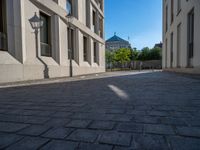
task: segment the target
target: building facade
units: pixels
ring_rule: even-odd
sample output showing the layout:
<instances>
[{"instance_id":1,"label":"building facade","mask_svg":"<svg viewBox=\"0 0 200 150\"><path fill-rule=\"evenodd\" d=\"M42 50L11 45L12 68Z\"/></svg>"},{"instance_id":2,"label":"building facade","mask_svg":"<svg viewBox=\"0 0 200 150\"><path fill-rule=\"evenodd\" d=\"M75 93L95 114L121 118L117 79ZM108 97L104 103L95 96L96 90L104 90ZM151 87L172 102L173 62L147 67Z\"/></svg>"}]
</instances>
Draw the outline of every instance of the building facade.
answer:
<instances>
[{"instance_id":1,"label":"building facade","mask_svg":"<svg viewBox=\"0 0 200 150\"><path fill-rule=\"evenodd\" d=\"M163 60L162 64L163 68L176 71L192 73L200 73L200 0L163 0Z\"/></svg>"},{"instance_id":2,"label":"building facade","mask_svg":"<svg viewBox=\"0 0 200 150\"><path fill-rule=\"evenodd\" d=\"M69 52L71 52L73 75L77 75L97 73L105 71L105 52L104 29L104 0L0 0L0 77L0 82L8 82L30 80L41 79L45 78L44 73L45 68L48 68L47 73L49 78L62 77L69 76L70 68ZM29 21L33 17L35 13L38 15L43 22L43 26L39 31L38 37L37 39ZM70 23L67 17L67 13L71 15ZM37 42L39 43L37 47Z\"/></svg>"},{"instance_id":3,"label":"building facade","mask_svg":"<svg viewBox=\"0 0 200 150\"><path fill-rule=\"evenodd\" d=\"M114 35L114 36L110 38L107 40L106 41L106 50L117 50L121 48L131 48L131 44L127 41L121 38L116 35Z\"/></svg>"}]
</instances>

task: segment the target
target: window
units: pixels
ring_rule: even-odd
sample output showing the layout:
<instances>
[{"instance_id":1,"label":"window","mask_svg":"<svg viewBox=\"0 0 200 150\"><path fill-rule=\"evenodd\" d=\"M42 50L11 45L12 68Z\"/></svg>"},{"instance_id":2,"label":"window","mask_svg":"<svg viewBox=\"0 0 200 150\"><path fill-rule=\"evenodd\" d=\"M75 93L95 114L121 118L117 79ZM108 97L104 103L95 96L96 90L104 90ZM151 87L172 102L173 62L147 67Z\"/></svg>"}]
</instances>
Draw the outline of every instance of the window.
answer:
<instances>
[{"instance_id":1,"label":"window","mask_svg":"<svg viewBox=\"0 0 200 150\"><path fill-rule=\"evenodd\" d=\"M104 38L103 37L103 19L101 17L99 21L100 26L99 27L100 33L100 37Z\"/></svg>"},{"instance_id":2,"label":"window","mask_svg":"<svg viewBox=\"0 0 200 150\"><path fill-rule=\"evenodd\" d=\"M40 16L43 21L43 26L40 30L40 39L41 51L41 55L44 56L50 57L51 55L51 49L50 42L51 44L50 31L50 17L43 13L40 13Z\"/></svg>"},{"instance_id":3,"label":"window","mask_svg":"<svg viewBox=\"0 0 200 150\"><path fill-rule=\"evenodd\" d=\"M83 36L83 60L85 61L89 61L87 60L87 56L88 42L87 37Z\"/></svg>"},{"instance_id":4,"label":"window","mask_svg":"<svg viewBox=\"0 0 200 150\"><path fill-rule=\"evenodd\" d=\"M72 0L67 0L66 3L66 8L68 15L72 15Z\"/></svg>"},{"instance_id":5,"label":"window","mask_svg":"<svg viewBox=\"0 0 200 150\"><path fill-rule=\"evenodd\" d=\"M181 22L177 27L177 67L180 67L180 58L181 52L180 54L181 46Z\"/></svg>"},{"instance_id":6,"label":"window","mask_svg":"<svg viewBox=\"0 0 200 150\"><path fill-rule=\"evenodd\" d=\"M193 54L194 42L194 8L188 15L188 55L189 59L193 58Z\"/></svg>"},{"instance_id":7,"label":"window","mask_svg":"<svg viewBox=\"0 0 200 150\"><path fill-rule=\"evenodd\" d=\"M74 49L75 45L73 44L75 44L74 41L75 43L74 36L75 38L74 34L74 30L69 28L68 29L68 57L70 60L70 54L71 56L71 58L74 59ZM71 51L71 54L70 53Z\"/></svg>"},{"instance_id":8,"label":"window","mask_svg":"<svg viewBox=\"0 0 200 150\"><path fill-rule=\"evenodd\" d=\"M96 32L96 12L93 10L92 16L93 20L92 19L93 25L93 31Z\"/></svg>"},{"instance_id":9,"label":"window","mask_svg":"<svg viewBox=\"0 0 200 150\"><path fill-rule=\"evenodd\" d=\"M171 25L173 23L174 19L174 0L171 0Z\"/></svg>"},{"instance_id":10,"label":"window","mask_svg":"<svg viewBox=\"0 0 200 150\"><path fill-rule=\"evenodd\" d=\"M97 56L98 58L97 53L97 42L94 42L93 44L94 48L93 46L94 54L94 63L97 63L98 61Z\"/></svg>"},{"instance_id":11,"label":"window","mask_svg":"<svg viewBox=\"0 0 200 150\"><path fill-rule=\"evenodd\" d=\"M177 0L177 16L181 10L181 0Z\"/></svg>"},{"instance_id":12,"label":"window","mask_svg":"<svg viewBox=\"0 0 200 150\"><path fill-rule=\"evenodd\" d=\"M171 51L170 60L171 60L170 63L170 67L174 66L173 65L173 33L171 33L171 46L170 47Z\"/></svg>"},{"instance_id":13,"label":"window","mask_svg":"<svg viewBox=\"0 0 200 150\"><path fill-rule=\"evenodd\" d=\"M168 27L168 6L166 6L165 13L165 29L167 33Z\"/></svg>"},{"instance_id":14,"label":"window","mask_svg":"<svg viewBox=\"0 0 200 150\"><path fill-rule=\"evenodd\" d=\"M6 23L6 8L5 10L6 6L6 1L4 0L0 0L0 50L7 50L7 36L6 32L7 34Z\"/></svg>"},{"instance_id":15,"label":"window","mask_svg":"<svg viewBox=\"0 0 200 150\"><path fill-rule=\"evenodd\" d=\"M168 46L168 40L166 38L165 45L165 68L167 68L167 58Z\"/></svg>"}]
</instances>

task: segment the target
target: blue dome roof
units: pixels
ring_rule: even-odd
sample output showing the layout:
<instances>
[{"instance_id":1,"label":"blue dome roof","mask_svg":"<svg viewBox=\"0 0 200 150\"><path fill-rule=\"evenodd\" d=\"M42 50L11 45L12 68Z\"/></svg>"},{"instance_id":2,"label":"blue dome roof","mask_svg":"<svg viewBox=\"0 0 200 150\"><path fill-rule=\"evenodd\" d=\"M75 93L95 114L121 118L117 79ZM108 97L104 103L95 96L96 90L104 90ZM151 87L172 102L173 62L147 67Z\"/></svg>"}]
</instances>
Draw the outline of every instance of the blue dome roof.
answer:
<instances>
[{"instance_id":1,"label":"blue dome roof","mask_svg":"<svg viewBox=\"0 0 200 150\"><path fill-rule=\"evenodd\" d=\"M107 40L106 42L129 42L115 35L114 36Z\"/></svg>"}]
</instances>

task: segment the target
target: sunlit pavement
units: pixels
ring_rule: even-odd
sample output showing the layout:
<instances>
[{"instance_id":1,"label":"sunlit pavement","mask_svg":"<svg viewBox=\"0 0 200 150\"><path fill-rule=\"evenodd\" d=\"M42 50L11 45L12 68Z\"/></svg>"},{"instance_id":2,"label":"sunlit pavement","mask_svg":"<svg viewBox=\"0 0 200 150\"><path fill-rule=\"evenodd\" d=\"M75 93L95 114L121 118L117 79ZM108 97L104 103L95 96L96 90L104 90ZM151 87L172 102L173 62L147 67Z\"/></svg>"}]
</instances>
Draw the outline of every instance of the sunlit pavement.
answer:
<instances>
[{"instance_id":1,"label":"sunlit pavement","mask_svg":"<svg viewBox=\"0 0 200 150\"><path fill-rule=\"evenodd\" d=\"M80 80L62 83L62 82L49 84L0 89L0 150L5 148L17 150L26 149L40 149L51 150L55 149L64 150L84 149L88 150L142 150L146 149L159 150L171 149L180 150L198 150L200 147L200 80L193 77L161 72L131 73L120 75L119 71L119 75L107 76L103 78L99 78Z\"/></svg>"}]
</instances>

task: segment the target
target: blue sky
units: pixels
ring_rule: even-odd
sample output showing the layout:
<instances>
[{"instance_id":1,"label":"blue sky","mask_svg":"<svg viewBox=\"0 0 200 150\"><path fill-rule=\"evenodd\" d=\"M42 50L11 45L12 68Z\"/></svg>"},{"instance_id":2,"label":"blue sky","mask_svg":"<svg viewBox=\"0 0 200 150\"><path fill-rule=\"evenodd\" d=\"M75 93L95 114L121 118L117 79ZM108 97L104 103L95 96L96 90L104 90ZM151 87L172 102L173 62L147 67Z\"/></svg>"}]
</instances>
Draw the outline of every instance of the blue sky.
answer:
<instances>
[{"instance_id":1,"label":"blue sky","mask_svg":"<svg viewBox=\"0 0 200 150\"><path fill-rule=\"evenodd\" d=\"M105 26L106 40L115 34L113 33L116 32L118 36L122 37L127 41L129 36L130 38L130 42L132 46L137 48L140 49L147 46L149 47L153 47L155 43L159 43L162 39L162 0L105 0Z\"/></svg>"}]
</instances>

